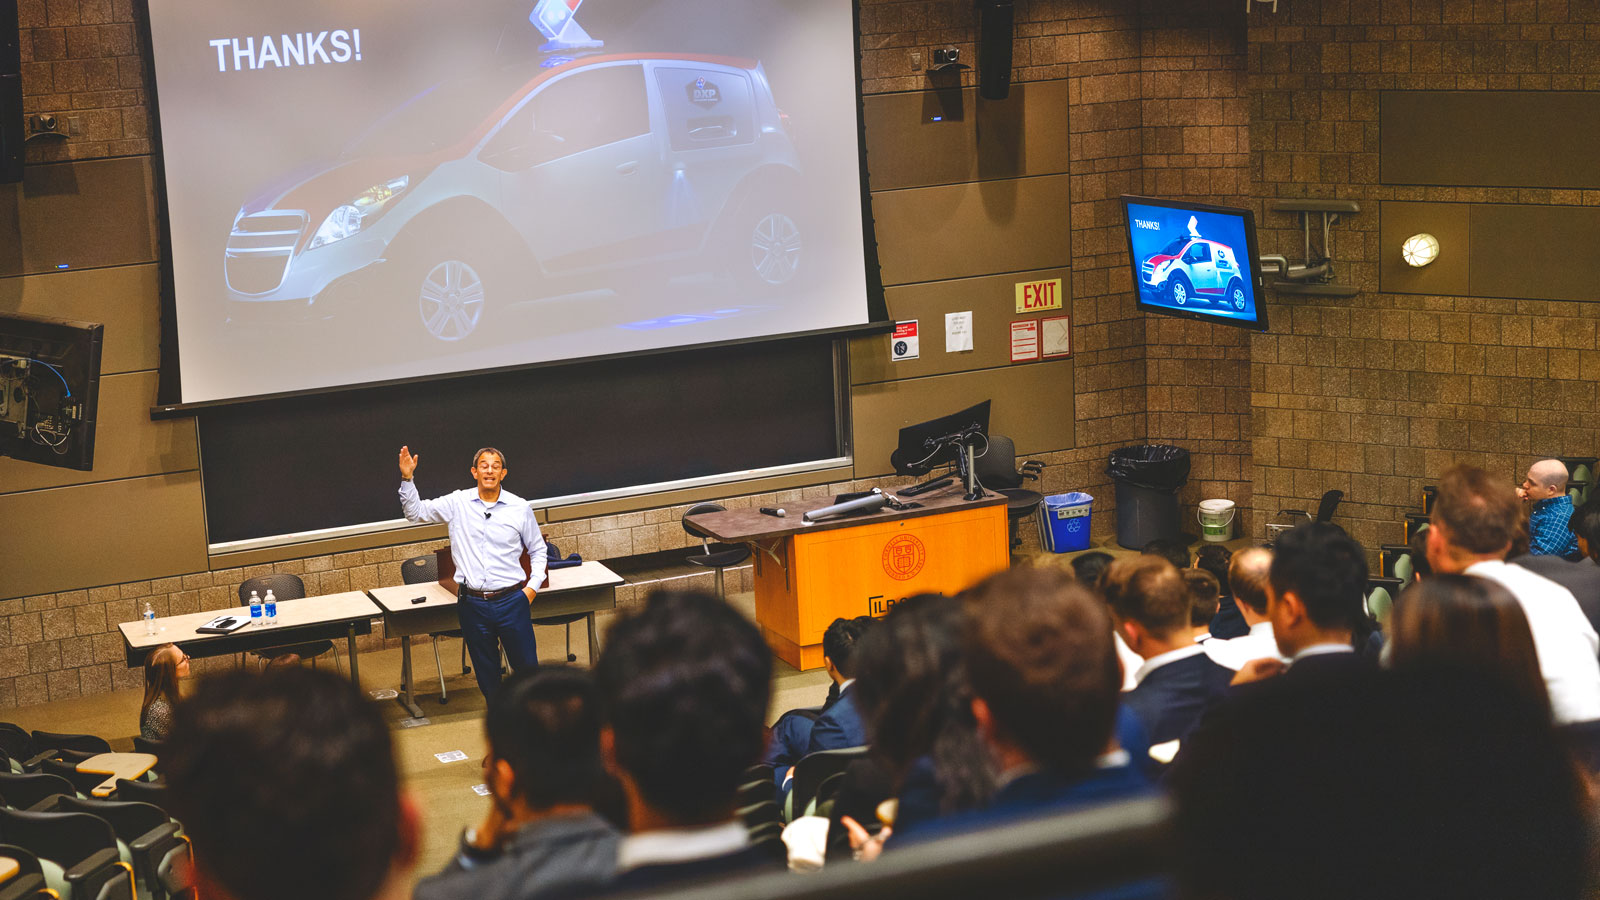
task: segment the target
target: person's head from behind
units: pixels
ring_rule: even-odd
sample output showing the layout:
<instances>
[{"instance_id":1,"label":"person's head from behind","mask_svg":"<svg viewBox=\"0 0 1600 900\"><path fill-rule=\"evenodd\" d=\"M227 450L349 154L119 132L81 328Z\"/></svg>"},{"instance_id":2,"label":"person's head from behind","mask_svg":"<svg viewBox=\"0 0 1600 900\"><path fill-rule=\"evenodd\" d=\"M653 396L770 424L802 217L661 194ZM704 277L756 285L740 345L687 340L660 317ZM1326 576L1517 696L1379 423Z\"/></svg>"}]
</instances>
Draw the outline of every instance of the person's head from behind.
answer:
<instances>
[{"instance_id":1,"label":"person's head from behind","mask_svg":"<svg viewBox=\"0 0 1600 900\"><path fill-rule=\"evenodd\" d=\"M854 689L873 753L898 780L921 758L932 757L942 794L941 803L948 810L971 808L986 800L993 785L988 754L978 738L971 708L971 691L961 645L962 601L942 595L924 593L899 602L863 637L857 651L857 681Z\"/></svg>"},{"instance_id":2,"label":"person's head from behind","mask_svg":"<svg viewBox=\"0 0 1600 900\"><path fill-rule=\"evenodd\" d=\"M1090 551L1072 558L1071 564L1075 577L1086 589L1098 594L1101 580L1106 569L1115 558L1110 554L1102 551Z\"/></svg>"},{"instance_id":3,"label":"person's head from behind","mask_svg":"<svg viewBox=\"0 0 1600 900\"><path fill-rule=\"evenodd\" d=\"M1597 494L1576 509L1570 520L1569 527L1577 538L1580 552L1589 559L1600 561L1600 494Z\"/></svg>"},{"instance_id":4,"label":"person's head from behind","mask_svg":"<svg viewBox=\"0 0 1600 900\"><path fill-rule=\"evenodd\" d=\"M1228 577L1236 604L1251 625L1267 620L1267 599L1272 551L1263 547L1250 547L1233 555L1229 564Z\"/></svg>"},{"instance_id":5,"label":"person's head from behind","mask_svg":"<svg viewBox=\"0 0 1600 900\"><path fill-rule=\"evenodd\" d=\"M1418 580L1433 577L1433 571L1429 563L1427 553L1428 533L1432 526L1414 532L1407 543L1414 578Z\"/></svg>"},{"instance_id":6,"label":"person's head from behind","mask_svg":"<svg viewBox=\"0 0 1600 900\"><path fill-rule=\"evenodd\" d=\"M352 683L332 672L293 668L260 673L238 670L206 678L179 708L161 759L173 815L181 820L192 843L202 896L257 900L313 896L330 900L368 900L414 863L418 840L416 812L401 796L388 728L378 710Z\"/></svg>"},{"instance_id":7,"label":"person's head from behind","mask_svg":"<svg viewBox=\"0 0 1600 900\"><path fill-rule=\"evenodd\" d=\"M1309 646L1324 643L1351 643L1367 626L1364 598L1369 573L1364 550L1339 526L1324 522L1311 522L1281 534L1275 544L1269 574L1268 614L1281 652L1288 657Z\"/></svg>"},{"instance_id":8,"label":"person's head from behind","mask_svg":"<svg viewBox=\"0 0 1600 900\"><path fill-rule=\"evenodd\" d=\"M1148 542L1140 552L1144 555L1156 556L1166 560L1176 569L1182 569L1190 567L1191 559L1187 544L1179 540L1162 538Z\"/></svg>"},{"instance_id":9,"label":"person's head from behind","mask_svg":"<svg viewBox=\"0 0 1600 900\"><path fill-rule=\"evenodd\" d=\"M1208 572L1218 581L1220 596L1232 596L1232 591L1229 579L1229 569L1234 553L1225 546L1218 544L1207 544L1199 549L1195 555L1194 567Z\"/></svg>"},{"instance_id":10,"label":"person's head from behind","mask_svg":"<svg viewBox=\"0 0 1600 900\"><path fill-rule=\"evenodd\" d=\"M1192 628L1198 629L1207 628L1219 609L1220 588L1218 580L1210 573L1199 568L1181 569L1180 574L1190 597L1190 614L1189 623Z\"/></svg>"},{"instance_id":11,"label":"person's head from behind","mask_svg":"<svg viewBox=\"0 0 1600 900\"><path fill-rule=\"evenodd\" d=\"M836 683L855 678L854 651L861 638L877 621L870 616L861 616L853 618L836 618L823 633L822 645L825 668Z\"/></svg>"},{"instance_id":12,"label":"person's head from behind","mask_svg":"<svg viewBox=\"0 0 1600 900\"><path fill-rule=\"evenodd\" d=\"M1512 488L1502 480L1494 478L1481 468L1462 464L1448 469L1440 478L1427 535L1427 556L1432 570L1441 573L1459 572L1478 561L1504 558L1515 539L1522 509Z\"/></svg>"},{"instance_id":13,"label":"person's head from behind","mask_svg":"<svg viewBox=\"0 0 1600 900\"><path fill-rule=\"evenodd\" d=\"M973 712L981 734L994 750L1002 767L1034 765L1072 774L1087 771L1110 744L1122 678L1104 605L1066 573L1054 567L1018 567L995 574L964 593L965 615L963 642L973 693Z\"/></svg>"},{"instance_id":14,"label":"person's head from behind","mask_svg":"<svg viewBox=\"0 0 1600 900\"><path fill-rule=\"evenodd\" d=\"M732 816L741 775L762 753L772 665L769 650L756 627L726 603L706 593L661 591L651 594L640 609L617 618L594 670L602 710L601 752L624 786L635 823L647 812L653 820L688 827L717 823Z\"/></svg>"},{"instance_id":15,"label":"person's head from behind","mask_svg":"<svg viewBox=\"0 0 1600 900\"><path fill-rule=\"evenodd\" d=\"M1190 643L1190 594L1179 571L1162 557L1151 555L1118 558L1107 570L1102 583L1102 590L1113 615L1117 631L1132 650L1147 659Z\"/></svg>"},{"instance_id":16,"label":"person's head from behind","mask_svg":"<svg viewBox=\"0 0 1600 900\"><path fill-rule=\"evenodd\" d=\"M1544 459L1533 464L1528 470L1518 489L1521 498L1532 503L1560 496L1565 493L1569 477L1568 468L1558 459Z\"/></svg>"},{"instance_id":17,"label":"person's head from behind","mask_svg":"<svg viewBox=\"0 0 1600 900\"><path fill-rule=\"evenodd\" d=\"M519 819L566 809L594 808L608 780L601 761L599 746L600 720L595 685L588 671L560 666L545 666L515 674L503 684L490 702L484 722L489 748L485 765L487 782L496 805L510 818Z\"/></svg>"},{"instance_id":18,"label":"person's head from behind","mask_svg":"<svg viewBox=\"0 0 1600 900\"><path fill-rule=\"evenodd\" d=\"M1397 669L1413 666L1442 666L1476 668L1499 674L1524 691L1535 704L1547 707L1548 697L1527 618L1515 597L1497 582L1471 575L1452 574L1426 578L1410 587L1401 595L1392 629L1390 666Z\"/></svg>"},{"instance_id":19,"label":"person's head from behind","mask_svg":"<svg viewBox=\"0 0 1600 900\"><path fill-rule=\"evenodd\" d=\"M159 647L147 656L144 669L145 691L141 709L146 709L158 698L171 704L175 704L179 697L178 680L190 675L190 657L174 644L168 643Z\"/></svg>"},{"instance_id":20,"label":"person's head from behind","mask_svg":"<svg viewBox=\"0 0 1600 900\"><path fill-rule=\"evenodd\" d=\"M1580 900L1590 874L1589 825L1577 773L1543 711L1511 683L1478 669L1431 665L1356 675L1343 682L1308 681L1291 690L1252 697L1209 738L1185 740L1191 769L1174 773L1176 857L1184 896L1238 900L1349 900L1408 900L1425 897L1459 900ZM1243 846L1251 848L1248 865L1217 865Z\"/></svg>"}]
</instances>

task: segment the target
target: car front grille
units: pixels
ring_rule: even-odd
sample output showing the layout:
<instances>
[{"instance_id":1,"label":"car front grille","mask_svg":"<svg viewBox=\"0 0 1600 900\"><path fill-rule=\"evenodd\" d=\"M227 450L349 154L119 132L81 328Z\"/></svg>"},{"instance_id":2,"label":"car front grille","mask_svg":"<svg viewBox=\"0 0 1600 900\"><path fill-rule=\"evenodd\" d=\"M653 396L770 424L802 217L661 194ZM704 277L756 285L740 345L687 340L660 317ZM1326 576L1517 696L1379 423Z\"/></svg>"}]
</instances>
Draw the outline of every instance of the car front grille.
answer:
<instances>
[{"instance_id":1,"label":"car front grille","mask_svg":"<svg viewBox=\"0 0 1600 900\"><path fill-rule=\"evenodd\" d=\"M282 282L292 255L307 222L306 212L297 210L268 210L241 217L230 233L225 254L225 273L230 289L243 294L263 294L276 289Z\"/></svg>"}]
</instances>

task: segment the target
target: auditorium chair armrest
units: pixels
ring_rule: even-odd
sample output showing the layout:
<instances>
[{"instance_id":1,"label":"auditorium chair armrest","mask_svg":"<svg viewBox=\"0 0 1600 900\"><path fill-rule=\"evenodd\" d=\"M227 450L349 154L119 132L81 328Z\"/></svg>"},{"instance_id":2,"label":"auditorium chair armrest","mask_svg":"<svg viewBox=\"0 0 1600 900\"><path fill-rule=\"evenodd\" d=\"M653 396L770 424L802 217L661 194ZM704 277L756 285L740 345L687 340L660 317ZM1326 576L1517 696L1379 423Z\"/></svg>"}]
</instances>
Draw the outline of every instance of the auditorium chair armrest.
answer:
<instances>
[{"instance_id":1,"label":"auditorium chair armrest","mask_svg":"<svg viewBox=\"0 0 1600 900\"><path fill-rule=\"evenodd\" d=\"M1046 465L1041 461L1035 460L1027 460L1020 465L1018 472L1026 479L1039 480L1041 474Z\"/></svg>"},{"instance_id":2,"label":"auditorium chair armrest","mask_svg":"<svg viewBox=\"0 0 1600 900\"><path fill-rule=\"evenodd\" d=\"M52 812L56 811L60 800L67 795L57 793L48 795L40 800L32 806L28 808L28 812Z\"/></svg>"},{"instance_id":3,"label":"auditorium chair armrest","mask_svg":"<svg viewBox=\"0 0 1600 900\"><path fill-rule=\"evenodd\" d=\"M112 847L96 852L64 872L63 879L71 887L73 898L95 898L101 896L107 886L113 885L121 878L127 885L126 896L131 900L135 888L131 867L120 860L119 852Z\"/></svg>"},{"instance_id":4,"label":"auditorium chair armrest","mask_svg":"<svg viewBox=\"0 0 1600 900\"><path fill-rule=\"evenodd\" d=\"M55 757L60 751L56 749L52 748L40 752L28 760L23 762L22 766L25 773L32 773L36 772L41 768L44 761Z\"/></svg>"}]
</instances>

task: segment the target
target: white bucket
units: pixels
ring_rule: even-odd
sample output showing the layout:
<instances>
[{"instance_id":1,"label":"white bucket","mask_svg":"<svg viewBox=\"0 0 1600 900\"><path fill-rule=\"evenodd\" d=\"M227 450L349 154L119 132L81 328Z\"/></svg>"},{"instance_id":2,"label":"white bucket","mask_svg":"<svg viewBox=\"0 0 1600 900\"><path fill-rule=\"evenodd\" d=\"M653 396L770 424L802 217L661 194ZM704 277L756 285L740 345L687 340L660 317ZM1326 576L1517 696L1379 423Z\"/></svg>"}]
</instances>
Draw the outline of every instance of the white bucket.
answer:
<instances>
[{"instance_id":1,"label":"white bucket","mask_svg":"<svg viewBox=\"0 0 1600 900\"><path fill-rule=\"evenodd\" d=\"M1197 510L1197 518L1201 528L1203 540L1210 542L1225 542L1232 538L1232 525L1236 511L1234 502L1226 499L1209 499L1199 502Z\"/></svg>"}]
</instances>

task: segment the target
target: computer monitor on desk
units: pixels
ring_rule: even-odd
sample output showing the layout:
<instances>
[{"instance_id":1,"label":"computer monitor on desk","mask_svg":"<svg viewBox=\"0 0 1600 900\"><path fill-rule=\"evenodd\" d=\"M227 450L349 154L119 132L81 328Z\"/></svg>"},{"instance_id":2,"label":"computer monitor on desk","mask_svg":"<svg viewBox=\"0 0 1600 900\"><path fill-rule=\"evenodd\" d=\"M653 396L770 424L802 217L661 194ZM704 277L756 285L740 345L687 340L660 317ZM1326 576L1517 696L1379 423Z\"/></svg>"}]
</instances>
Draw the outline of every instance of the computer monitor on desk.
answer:
<instances>
[{"instance_id":1,"label":"computer monitor on desk","mask_svg":"<svg viewBox=\"0 0 1600 900\"><path fill-rule=\"evenodd\" d=\"M922 476L941 466L956 464L971 493L974 486L971 482L969 460L966 454L974 436L988 436L991 401L985 400L959 412L900 429L897 449L891 453L890 462L897 474L907 476ZM925 484L931 486L950 478L948 473ZM923 485L897 493L914 496Z\"/></svg>"}]
</instances>

